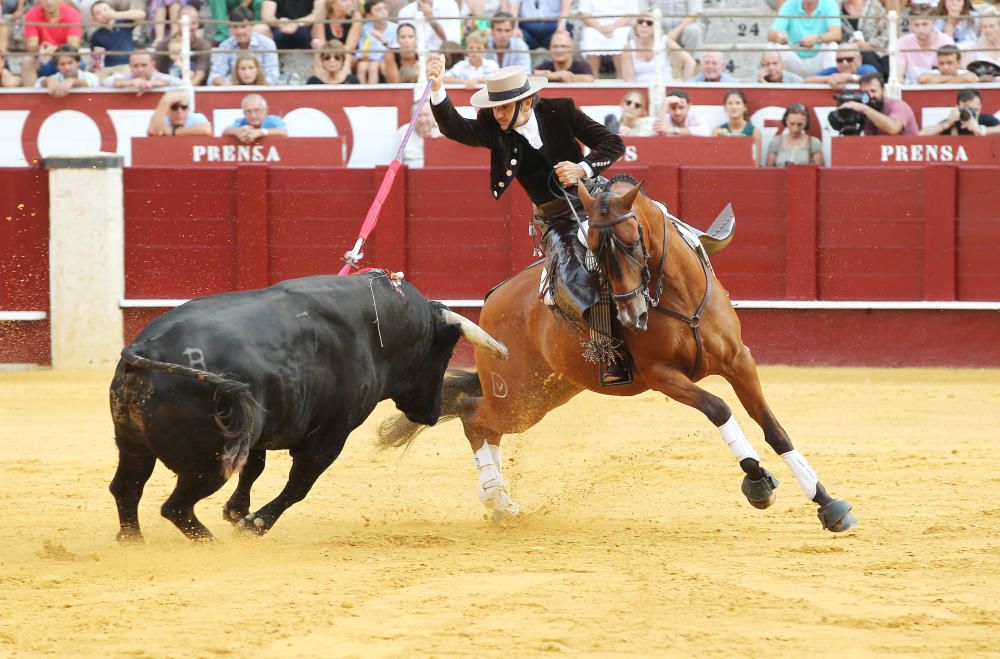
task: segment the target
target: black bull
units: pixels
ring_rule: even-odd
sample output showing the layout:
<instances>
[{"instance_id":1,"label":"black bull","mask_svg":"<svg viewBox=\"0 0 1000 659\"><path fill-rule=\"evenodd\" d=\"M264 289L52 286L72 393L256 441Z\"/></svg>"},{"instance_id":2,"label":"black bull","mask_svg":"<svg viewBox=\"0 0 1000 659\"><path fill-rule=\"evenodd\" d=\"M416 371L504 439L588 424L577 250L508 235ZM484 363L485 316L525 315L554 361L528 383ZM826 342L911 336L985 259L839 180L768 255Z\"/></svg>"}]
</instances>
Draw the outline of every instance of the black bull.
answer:
<instances>
[{"instance_id":1,"label":"black bull","mask_svg":"<svg viewBox=\"0 0 1000 659\"><path fill-rule=\"evenodd\" d=\"M470 321L425 298L410 284L395 285L382 273L349 277L319 276L286 281L262 290L221 294L193 300L151 322L123 352L109 391L120 462L110 488L116 501L121 525L119 540L141 539L137 510L140 496L158 458L178 476L177 485L160 512L191 539L211 539L211 532L194 516L194 504L217 491L235 471L240 473L238 486L222 511L226 518L252 533L265 534L288 507L303 499L318 477L339 455L350 432L363 422L379 402L388 398L415 423L435 424L440 414L443 375L460 336L505 357L506 350ZM286 486L274 500L250 515L250 487L263 470L266 450L290 450L293 460Z\"/></svg>"}]
</instances>

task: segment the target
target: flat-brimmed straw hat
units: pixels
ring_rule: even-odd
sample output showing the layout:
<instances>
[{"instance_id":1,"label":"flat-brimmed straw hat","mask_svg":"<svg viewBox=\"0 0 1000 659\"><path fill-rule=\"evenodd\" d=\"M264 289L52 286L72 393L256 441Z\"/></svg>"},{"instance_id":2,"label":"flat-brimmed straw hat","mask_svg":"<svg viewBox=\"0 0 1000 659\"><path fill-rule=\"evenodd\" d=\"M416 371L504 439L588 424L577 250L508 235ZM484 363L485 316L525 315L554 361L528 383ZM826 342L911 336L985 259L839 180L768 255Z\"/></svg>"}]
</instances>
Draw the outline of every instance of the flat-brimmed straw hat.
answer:
<instances>
[{"instance_id":1,"label":"flat-brimmed straw hat","mask_svg":"<svg viewBox=\"0 0 1000 659\"><path fill-rule=\"evenodd\" d=\"M502 105L526 98L534 94L544 87L547 83L546 78L527 75L527 70L521 66L511 66L502 68L486 76L486 88L478 91L471 97L471 104L478 108L489 108Z\"/></svg>"}]
</instances>

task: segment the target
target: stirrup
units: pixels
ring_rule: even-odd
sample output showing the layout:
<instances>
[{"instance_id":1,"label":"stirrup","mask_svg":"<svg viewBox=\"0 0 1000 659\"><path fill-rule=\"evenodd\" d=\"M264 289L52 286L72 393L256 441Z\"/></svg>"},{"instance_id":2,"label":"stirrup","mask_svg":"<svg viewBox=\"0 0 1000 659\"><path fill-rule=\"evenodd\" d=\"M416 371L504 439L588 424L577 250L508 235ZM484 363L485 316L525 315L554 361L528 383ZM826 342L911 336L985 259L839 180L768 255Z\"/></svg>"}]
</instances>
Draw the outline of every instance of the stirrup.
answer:
<instances>
[{"instance_id":1,"label":"stirrup","mask_svg":"<svg viewBox=\"0 0 1000 659\"><path fill-rule=\"evenodd\" d=\"M618 359L613 362L601 365L600 374L600 383L602 387L618 386L632 384L633 380L630 358L627 352L621 352Z\"/></svg>"}]
</instances>

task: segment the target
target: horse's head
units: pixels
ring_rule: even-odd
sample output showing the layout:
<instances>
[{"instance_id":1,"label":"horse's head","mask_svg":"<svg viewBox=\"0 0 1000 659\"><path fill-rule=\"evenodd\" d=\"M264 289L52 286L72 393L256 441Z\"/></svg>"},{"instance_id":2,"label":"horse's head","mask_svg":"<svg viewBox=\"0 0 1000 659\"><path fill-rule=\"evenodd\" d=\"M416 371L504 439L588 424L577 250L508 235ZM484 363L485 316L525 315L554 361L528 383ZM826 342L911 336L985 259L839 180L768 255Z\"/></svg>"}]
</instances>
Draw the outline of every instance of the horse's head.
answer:
<instances>
[{"instance_id":1,"label":"horse's head","mask_svg":"<svg viewBox=\"0 0 1000 659\"><path fill-rule=\"evenodd\" d=\"M619 321L626 327L634 331L645 331L648 318L648 283L650 275L646 262L648 255L644 241L642 227L633 210L642 182L620 196L604 191L592 197L581 182L578 186L578 193L589 219L589 225L587 239L589 247L596 257L601 274L609 282Z\"/></svg>"}]
</instances>

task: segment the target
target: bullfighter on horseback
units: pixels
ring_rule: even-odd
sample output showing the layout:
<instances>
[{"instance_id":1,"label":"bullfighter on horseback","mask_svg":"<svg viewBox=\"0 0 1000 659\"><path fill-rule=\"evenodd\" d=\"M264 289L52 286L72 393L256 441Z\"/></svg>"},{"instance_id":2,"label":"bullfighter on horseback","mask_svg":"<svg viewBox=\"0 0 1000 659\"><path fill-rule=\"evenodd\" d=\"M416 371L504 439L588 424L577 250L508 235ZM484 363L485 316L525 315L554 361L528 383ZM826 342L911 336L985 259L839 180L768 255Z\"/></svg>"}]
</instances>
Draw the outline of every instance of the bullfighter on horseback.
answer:
<instances>
[{"instance_id":1,"label":"bullfighter on horseback","mask_svg":"<svg viewBox=\"0 0 1000 659\"><path fill-rule=\"evenodd\" d=\"M585 269L577 240L578 220L586 218L576 196L563 189L595 177L624 155L622 139L583 113L570 98L540 98L537 93L548 82L542 77L530 77L522 66L505 67L487 76L485 88L471 96L471 104L479 110L476 119L465 119L456 110L448 98L442 83L444 56L436 55L428 60L427 75L434 80L430 99L435 118L443 135L466 145L491 149L491 187L494 198L499 199L517 178L534 204L534 220L544 226L543 242L548 260L548 288L555 306L575 320L585 320L587 311L600 300L598 275ZM617 384L629 380L627 356L620 347L602 374L602 385ZM579 142L592 149L585 157Z\"/></svg>"}]
</instances>

